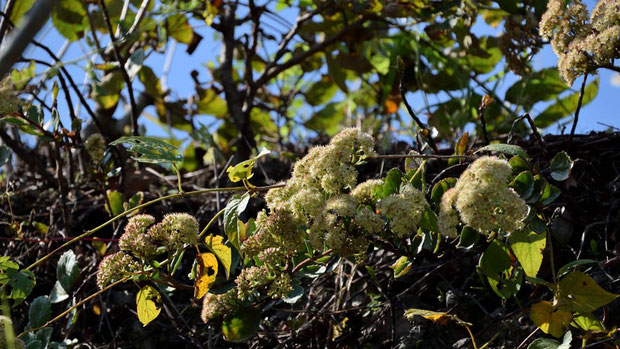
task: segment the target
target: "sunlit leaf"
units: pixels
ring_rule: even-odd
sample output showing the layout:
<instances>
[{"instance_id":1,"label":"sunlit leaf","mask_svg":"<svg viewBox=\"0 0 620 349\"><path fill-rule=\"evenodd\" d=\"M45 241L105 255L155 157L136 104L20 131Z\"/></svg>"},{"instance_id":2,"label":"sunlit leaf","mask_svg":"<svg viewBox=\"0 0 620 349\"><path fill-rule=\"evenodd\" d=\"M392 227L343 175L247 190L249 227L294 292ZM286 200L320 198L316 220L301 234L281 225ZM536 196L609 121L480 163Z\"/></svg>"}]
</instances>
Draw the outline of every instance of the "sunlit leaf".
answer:
<instances>
[{"instance_id":1,"label":"sunlit leaf","mask_svg":"<svg viewBox=\"0 0 620 349\"><path fill-rule=\"evenodd\" d=\"M161 311L161 309L158 305L161 301L161 296L157 289L149 285L142 287L138 293L136 298L138 319L145 326L155 319Z\"/></svg>"},{"instance_id":2,"label":"sunlit leaf","mask_svg":"<svg viewBox=\"0 0 620 349\"><path fill-rule=\"evenodd\" d=\"M599 320L591 313L576 313L573 318L573 324L585 331L605 331L605 328Z\"/></svg>"},{"instance_id":3,"label":"sunlit leaf","mask_svg":"<svg viewBox=\"0 0 620 349\"><path fill-rule=\"evenodd\" d=\"M443 312L437 312L428 310L418 309L407 309L405 312L405 317L411 321L416 316L420 316L424 318L443 325L447 324L449 320L453 321L462 326L471 326L471 323L466 322L461 320L455 315L450 314Z\"/></svg>"},{"instance_id":4,"label":"sunlit leaf","mask_svg":"<svg viewBox=\"0 0 620 349\"><path fill-rule=\"evenodd\" d=\"M401 256L395 263L390 266L390 268L394 270L394 278L398 278L403 276L405 275L411 270L412 264L406 256Z\"/></svg>"},{"instance_id":5,"label":"sunlit leaf","mask_svg":"<svg viewBox=\"0 0 620 349\"><path fill-rule=\"evenodd\" d=\"M510 247L516 256L524 270L527 276L536 277L539 270L542 264L543 258L543 254L546 244L546 234L539 234L535 232L526 230L521 230L511 234L509 238Z\"/></svg>"},{"instance_id":6,"label":"sunlit leaf","mask_svg":"<svg viewBox=\"0 0 620 349\"><path fill-rule=\"evenodd\" d=\"M232 260L232 253L231 248L223 244L223 236L218 236L208 235L205 239L206 247L212 252L213 252L220 262L224 267L226 275L226 278L229 278L230 271Z\"/></svg>"},{"instance_id":7,"label":"sunlit leaf","mask_svg":"<svg viewBox=\"0 0 620 349\"><path fill-rule=\"evenodd\" d=\"M218 270L218 265L216 257L213 253L202 253L197 256L197 279L196 279L194 295L196 299L200 299L208 292L215 280L217 276Z\"/></svg>"},{"instance_id":8,"label":"sunlit leaf","mask_svg":"<svg viewBox=\"0 0 620 349\"><path fill-rule=\"evenodd\" d=\"M572 318L571 312L553 307L551 302L544 301L533 305L530 312L530 317L533 323L544 332L558 338L562 337L568 328Z\"/></svg>"},{"instance_id":9,"label":"sunlit leaf","mask_svg":"<svg viewBox=\"0 0 620 349\"><path fill-rule=\"evenodd\" d=\"M79 267L75 253L71 250L67 250L59 259L56 271L58 281L64 289L68 292L70 292L79 274Z\"/></svg>"},{"instance_id":10,"label":"sunlit leaf","mask_svg":"<svg viewBox=\"0 0 620 349\"><path fill-rule=\"evenodd\" d=\"M184 14L180 13L176 13L171 15L166 18L166 28L169 35L179 42L187 44L191 43L193 35L193 30Z\"/></svg>"},{"instance_id":11,"label":"sunlit leaf","mask_svg":"<svg viewBox=\"0 0 620 349\"><path fill-rule=\"evenodd\" d=\"M256 161L262 157L267 155L271 153L268 149L263 149L257 156L251 159L242 162L234 166L229 166L226 171L228 173L229 179L233 182L238 182L242 180L246 180L253 177L253 167Z\"/></svg>"},{"instance_id":12,"label":"sunlit leaf","mask_svg":"<svg viewBox=\"0 0 620 349\"><path fill-rule=\"evenodd\" d=\"M124 211L125 198L123 194L115 190L108 190L106 194L107 196L107 202L105 206L106 211L113 216L116 216Z\"/></svg>"},{"instance_id":13,"label":"sunlit leaf","mask_svg":"<svg viewBox=\"0 0 620 349\"><path fill-rule=\"evenodd\" d=\"M608 292L599 286L590 276L578 271L572 271L559 281L559 290L560 299L569 305L571 311L585 313L591 312L615 300L619 295Z\"/></svg>"},{"instance_id":14,"label":"sunlit leaf","mask_svg":"<svg viewBox=\"0 0 620 349\"><path fill-rule=\"evenodd\" d=\"M112 145L129 144L129 151L137 153L137 156L132 156L132 159L140 162L149 163L175 163L183 160L182 155L179 155L176 147L169 144L156 138L143 136L131 136L127 137L123 137L109 144Z\"/></svg>"},{"instance_id":15,"label":"sunlit leaf","mask_svg":"<svg viewBox=\"0 0 620 349\"><path fill-rule=\"evenodd\" d=\"M60 34L71 41L75 41L82 37L84 29L88 28L88 17L84 3L79 0L63 0L53 7L51 15L53 24Z\"/></svg>"},{"instance_id":16,"label":"sunlit leaf","mask_svg":"<svg viewBox=\"0 0 620 349\"><path fill-rule=\"evenodd\" d=\"M528 159L527 153L519 146L515 145L498 143L493 143L495 144L490 144L476 151L475 154L483 151L487 151L503 153L513 155L518 155L525 159Z\"/></svg>"}]
</instances>

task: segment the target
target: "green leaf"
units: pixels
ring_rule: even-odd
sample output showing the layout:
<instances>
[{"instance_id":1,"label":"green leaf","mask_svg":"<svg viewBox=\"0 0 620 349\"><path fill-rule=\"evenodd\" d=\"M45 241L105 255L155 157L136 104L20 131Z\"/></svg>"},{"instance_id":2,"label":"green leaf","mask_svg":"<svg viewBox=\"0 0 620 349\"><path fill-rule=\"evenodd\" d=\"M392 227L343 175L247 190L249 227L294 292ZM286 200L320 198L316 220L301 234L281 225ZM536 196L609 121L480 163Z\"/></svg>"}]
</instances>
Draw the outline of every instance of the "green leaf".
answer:
<instances>
[{"instance_id":1,"label":"green leaf","mask_svg":"<svg viewBox=\"0 0 620 349\"><path fill-rule=\"evenodd\" d=\"M228 173L229 179L233 182L238 182L243 180L247 180L253 177L253 167L256 161L262 157L271 153L269 150L264 148L257 156L251 159L243 161L234 166L229 166L226 171Z\"/></svg>"},{"instance_id":2,"label":"green leaf","mask_svg":"<svg viewBox=\"0 0 620 349\"><path fill-rule=\"evenodd\" d=\"M294 304L301 299L304 293L304 288L298 283L300 282L294 283L293 281L293 286L291 291L284 297L282 299L285 303L292 304Z\"/></svg>"},{"instance_id":3,"label":"green leaf","mask_svg":"<svg viewBox=\"0 0 620 349\"><path fill-rule=\"evenodd\" d=\"M545 186L542 192L542 194L540 198L540 201L543 206L547 206L554 202L561 194L561 190L558 188L545 181Z\"/></svg>"},{"instance_id":4,"label":"green leaf","mask_svg":"<svg viewBox=\"0 0 620 349\"><path fill-rule=\"evenodd\" d=\"M16 90L23 90L34 77L35 75L35 69L36 67L34 61L31 61L28 66L25 67L20 70L16 69L12 69L10 74L11 82L14 86Z\"/></svg>"},{"instance_id":5,"label":"green leaf","mask_svg":"<svg viewBox=\"0 0 620 349\"><path fill-rule=\"evenodd\" d=\"M116 107L119 101L120 93L123 89L125 85L125 82L120 71L116 70L103 75L101 81L93 83L93 90L91 95L103 109L112 109Z\"/></svg>"},{"instance_id":6,"label":"green leaf","mask_svg":"<svg viewBox=\"0 0 620 349\"><path fill-rule=\"evenodd\" d=\"M199 96L202 98L197 102L197 110L198 114L207 114L216 116L221 118L226 117L228 111L226 101L222 98L212 89L208 89L199 92Z\"/></svg>"},{"instance_id":7,"label":"green leaf","mask_svg":"<svg viewBox=\"0 0 620 349\"><path fill-rule=\"evenodd\" d=\"M534 122L537 127L544 128L553 124L563 118L576 112L579 98L579 92L577 92L559 100L554 104L548 107L534 119ZM584 106L592 101L598 93L599 80L598 78L586 86L582 102L582 106Z\"/></svg>"},{"instance_id":8,"label":"green leaf","mask_svg":"<svg viewBox=\"0 0 620 349\"><path fill-rule=\"evenodd\" d=\"M182 43L189 44L192 42L193 34L193 29L189 24L184 14L180 13L176 13L171 15L166 18L166 25L167 33L171 36L176 40Z\"/></svg>"},{"instance_id":9,"label":"green leaf","mask_svg":"<svg viewBox=\"0 0 620 349\"><path fill-rule=\"evenodd\" d=\"M515 179L509 185L523 198L527 198L533 193L534 189L534 178L531 171L524 171L515 177Z\"/></svg>"},{"instance_id":10,"label":"green leaf","mask_svg":"<svg viewBox=\"0 0 620 349\"><path fill-rule=\"evenodd\" d=\"M542 264L543 258L543 254L546 244L546 234L538 234L532 231L523 230L512 233L508 239L512 250L516 256L524 270L527 276L536 277L539 270Z\"/></svg>"},{"instance_id":11,"label":"green leaf","mask_svg":"<svg viewBox=\"0 0 620 349\"><path fill-rule=\"evenodd\" d=\"M569 272L572 269L582 265L598 263L596 260L588 259L579 259L581 260L576 260L568 263L563 266L559 269L557 273L557 277L559 278L563 276Z\"/></svg>"},{"instance_id":12,"label":"green leaf","mask_svg":"<svg viewBox=\"0 0 620 349\"><path fill-rule=\"evenodd\" d=\"M558 290L561 301L567 303L573 312L577 312L586 313L591 312L615 300L619 295L608 292L599 286L590 276L578 271L573 271L560 280Z\"/></svg>"},{"instance_id":13,"label":"green leaf","mask_svg":"<svg viewBox=\"0 0 620 349\"><path fill-rule=\"evenodd\" d=\"M601 322L591 313L576 313L573 318L573 325L577 326L585 331L605 331L605 328Z\"/></svg>"},{"instance_id":14,"label":"green leaf","mask_svg":"<svg viewBox=\"0 0 620 349\"><path fill-rule=\"evenodd\" d=\"M523 159L527 159L528 157L527 153L520 146L507 144L497 143L493 143L495 144L490 144L474 152L477 153L484 151L489 151L521 156Z\"/></svg>"},{"instance_id":15,"label":"green leaf","mask_svg":"<svg viewBox=\"0 0 620 349\"><path fill-rule=\"evenodd\" d=\"M238 218L239 214L243 212L247 206L250 197L251 196L247 193L242 196L238 195L238 194L231 197L228 202L225 208L224 213L224 229L228 239L239 252L240 250L240 241L238 231Z\"/></svg>"},{"instance_id":16,"label":"green leaf","mask_svg":"<svg viewBox=\"0 0 620 349\"><path fill-rule=\"evenodd\" d=\"M75 41L83 36L83 32L88 26L88 15L83 2L79 0L63 0L53 7L51 15L53 24L60 34L71 41Z\"/></svg>"},{"instance_id":17,"label":"green leaf","mask_svg":"<svg viewBox=\"0 0 620 349\"><path fill-rule=\"evenodd\" d=\"M44 118L44 116L42 108L40 105L31 105L28 110L27 113L26 117L35 123L39 125L42 125Z\"/></svg>"},{"instance_id":18,"label":"green leaf","mask_svg":"<svg viewBox=\"0 0 620 349\"><path fill-rule=\"evenodd\" d=\"M14 4L10 17L11 22L16 25L20 23L18 22L26 12L32 8L35 2L35 0L20 0L18 1L14 1Z\"/></svg>"},{"instance_id":19,"label":"green leaf","mask_svg":"<svg viewBox=\"0 0 620 349\"><path fill-rule=\"evenodd\" d=\"M538 202L542 195L544 190L548 183L545 179L545 178L539 174L535 176L534 177L534 189L529 197L525 198L526 202L529 204L533 204Z\"/></svg>"},{"instance_id":20,"label":"green leaf","mask_svg":"<svg viewBox=\"0 0 620 349\"><path fill-rule=\"evenodd\" d=\"M176 147L169 144L156 138L143 136L131 136L127 137L122 137L109 145L129 144L129 151L138 153L138 156L132 156L132 159L140 162L149 163L175 163L183 160L182 155L179 155Z\"/></svg>"},{"instance_id":21,"label":"green leaf","mask_svg":"<svg viewBox=\"0 0 620 349\"><path fill-rule=\"evenodd\" d=\"M158 316L162 309L157 305L161 302L161 296L159 292L153 286L148 285L141 288L136 297L138 320L145 326L152 321Z\"/></svg>"},{"instance_id":22,"label":"green leaf","mask_svg":"<svg viewBox=\"0 0 620 349\"><path fill-rule=\"evenodd\" d=\"M569 156L566 152L562 151L555 155L551 161L549 169L550 169L551 175L552 178L557 181L563 181L568 179L573 164Z\"/></svg>"},{"instance_id":23,"label":"green leaf","mask_svg":"<svg viewBox=\"0 0 620 349\"><path fill-rule=\"evenodd\" d=\"M59 303L69 298L69 294L67 292L60 283L59 281L56 281L52 290L49 297L51 303L54 304Z\"/></svg>"},{"instance_id":24,"label":"green leaf","mask_svg":"<svg viewBox=\"0 0 620 349\"><path fill-rule=\"evenodd\" d=\"M23 269L13 275L8 282L8 285L12 288L11 293L8 297L14 300L14 305L18 305L29 296L34 287L35 283L35 275L29 270Z\"/></svg>"},{"instance_id":25,"label":"green leaf","mask_svg":"<svg viewBox=\"0 0 620 349\"><path fill-rule=\"evenodd\" d=\"M389 171L386 176L383 180L383 184L379 186L373 188L373 198L377 200L383 199L391 195L399 192L400 188L403 178L403 173L399 169L395 168Z\"/></svg>"},{"instance_id":26,"label":"green leaf","mask_svg":"<svg viewBox=\"0 0 620 349\"><path fill-rule=\"evenodd\" d=\"M304 123L304 126L312 130L330 135L336 134L340 129L341 122L344 118L343 107L344 109L344 102L332 102L327 104L318 112L313 115L309 120Z\"/></svg>"},{"instance_id":27,"label":"green leaf","mask_svg":"<svg viewBox=\"0 0 620 349\"><path fill-rule=\"evenodd\" d=\"M2 166L9 162L12 154L11 150L6 146L4 145L0 145L0 166Z\"/></svg>"},{"instance_id":28,"label":"green leaf","mask_svg":"<svg viewBox=\"0 0 620 349\"><path fill-rule=\"evenodd\" d=\"M60 258L57 267L57 280L66 291L70 292L79 274L79 267L76 256L72 250L67 250Z\"/></svg>"},{"instance_id":29,"label":"green leaf","mask_svg":"<svg viewBox=\"0 0 620 349\"><path fill-rule=\"evenodd\" d=\"M312 106L322 105L332 100L335 95L338 91L337 85L333 83L330 77L325 76L320 80L313 83L304 93L306 101Z\"/></svg>"},{"instance_id":30,"label":"green leaf","mask_svg":"<svg viewBox=\"0 0 620 349\"><path fill-rule=\"evenodd\" d=\"M29 308L29 324L31 328L39 327L42 326L49 320L51 312L51 304L47 296L39 296L33 300Z\"/></svg>"},{"instance_id":31,"label":"green leaf","mask_svg":"<svg viewBox=\"0 0 620 349\"><path fill-rule=\"evenodd\" d=\"M117 216L124 211L125 198L123 194L115 190L108 190L106 194L108 199L109 207L106 203L105 208L108 213L113 216Z\"/></svg>"},{"instance_id":32,"label":"green leaf","mask_svg":"<svg viewBox=\"0 0 620 349\"><path fill-rule=\"evenodd\" d=\"M407 274L411 269L412 267L412 263L407 256L402 256L393 264L389 267L394 270L394 278L398 278L403 276Z\"/></svg>"},{"instance_id":33,"label":"green leaf","mask_svg":"<svg viewBox=\"0 0 620 349\"><path fill-rule=\"evenodd\" d=\"M226 341L236 343L241 343L253 337L258 330L261 317L261 309L253 307L246 308L240 308L222 321L222 332Z\"/></svg>"},{"instance_id":34,"label":"green leaf","mask_svg":"<svg viewBox=\"0 0 620 349\"><path fill-rule=\"evenodd\" d=\"M480 266L486 275L490 286L495 293L501 297L506 299L516 294L520 287L521 277L517 271L513 276L513 268L509 249L506 244L495 239L489 245L481 257L480 262Z\"/></svg>"},{"instance_id":35,"label":"green leaf","mask_svg":"<svg viewBox=\"0 0 620 349\"><path fill-rule=\"evenodd\" d=\"M385 75L389 72L390 66L390 57L379 54L376 54L370 58L370 62L375 69L379 74Z\"/></svg>"},{"instance_id":36,"label":"green leaf","mask_svg":"<svg viewBox=\"0 0 620 349\"><path fill-rule=\"evenodd\" d=\"M459 243L457 244L457 248L469 249L473 247L479 240L481 235L474 229L468 226L464 226L462 230L459 239Z\"/></svg>"},{"instance_id":37,"label":"green leaf","mask_svg":"<svg viewBox=\"0 0 620 349\"><path fill-rule=\"evenodd\" d=\"M438 232L438 218L434 211L427 205L422 215L418 224L420 227L430 232Z\"/></svg>"},{"instance_id":38,"label":"green leaf","mask_svg":"<svg viewBox=\"0 0 620 349\"><path fill-rule=\"evenodd\" d=\"M441 198L445 192L456 185L457 178L445 178L436 183L433 187L431 191L431 199L437 208L440 206Z\"/></svg>"},{"instance_id":39,"label":"green leaf","mask_svg":"<svg viewBox=\"0 0 620 349\"><path fill-rule=\"evenodd\" d=\"M511 103L524 106L527 111L536 103L540 101L547 101L552 99L562 92L569 88L559 76L557 68L548 68L534 73L530 76L520 80L511 86L507 91L505 96L505 100Z\"/></svg>"}]
</instances>

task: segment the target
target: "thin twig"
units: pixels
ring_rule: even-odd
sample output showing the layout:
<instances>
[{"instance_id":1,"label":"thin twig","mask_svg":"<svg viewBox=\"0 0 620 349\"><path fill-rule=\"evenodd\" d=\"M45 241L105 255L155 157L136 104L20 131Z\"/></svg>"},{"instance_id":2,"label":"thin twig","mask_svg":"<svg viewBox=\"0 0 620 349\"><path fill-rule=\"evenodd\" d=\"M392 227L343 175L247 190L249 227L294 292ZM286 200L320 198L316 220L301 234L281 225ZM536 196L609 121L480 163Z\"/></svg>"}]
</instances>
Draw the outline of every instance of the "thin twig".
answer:
<instances>
[{"instance_id":1,"label":"thin twig","mask_svg":"<svg viewBox=\"0 0 620 349\"><path fill-rule=\"evenodd\" d=\"M576 128L579 118L580 110L582 106L583 99L588 76L588 72L586 72L584 76L580 91L577 107L574 118L573 122L569 139L569 142L572 141Z\"/></svg>"},{"instance_id":2,"label":"thin twig","mask_svg":"<svg viewBox=\"0 0 620 349\"><path fill-rule=\"evenodd\" d=\"M429 145L435 153L439 152L437 147L432 137L432 135L426 124L423 123L417 116L411 106L407 100L406 95L407 92L404 81L405 79L405 69L401 69L400 75L399 90L404 104L410 117L414 120L418 127L422 129L422 134L427 141Z\"/></svg>"},{"instance_id":3,"label":"thin twig","mask_svg":"<svg viewBox=\"0 0 620 349\"><path fill-rule=\"evenodd\" d=\"M131 116L132 134L135 136L139 136L137 119L138 117L138 112L131 80L125 67L125 61L121 54L116 42L116 38L114 34L114 30L111 23L109 14L106 6L104 0L99 0L99 4L101 8L105 23L110 36L111 42L116 59L119 64L119 68L127 86L131 109Z\"/></svg>"}]
</instances>

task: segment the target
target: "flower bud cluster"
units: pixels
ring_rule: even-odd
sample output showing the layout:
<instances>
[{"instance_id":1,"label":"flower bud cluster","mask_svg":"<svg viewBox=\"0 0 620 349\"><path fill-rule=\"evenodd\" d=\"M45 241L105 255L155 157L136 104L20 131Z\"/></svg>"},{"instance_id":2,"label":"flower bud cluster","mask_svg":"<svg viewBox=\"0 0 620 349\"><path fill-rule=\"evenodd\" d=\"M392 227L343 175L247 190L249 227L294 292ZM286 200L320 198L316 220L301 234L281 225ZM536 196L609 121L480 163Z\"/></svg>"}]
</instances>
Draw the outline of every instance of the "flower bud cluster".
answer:
<instances>
[{"instance_id":1,"label":"flower bud cluster","mask_svg":"<svg viewBox=\"0 0 620 349\"><path fill-rule=\"evenodd\" d=\"M203 300L203 305L201 313L201 317L202 321L206 323L211 319L219 317L224 315L228 313L234 309L238 301L237 288L233 288L226 292L227 293L219 294L207 293Z\"/></svg>"},{"instance_id":2,"label":"flower bud cluster","mask_svg":"<svg viewBox=\"0 0 620 349\"><path fill-rule=\"evenodd\" d=\"M423 193L411 184L406 184L401 187L401 192L398 194L393 194L379 201L377 205L377 211L388 219L391 229L397 236L404 237L412 234L416 232L418 228L418 224L422 216L428 205Z\"/></svg>"},{"instance_id":3,"label":"flower bud cluster","mask_svg":"<svg viewBox=\"0 0 620 349\"><path fill-rule=\"evenodd\" d=\"M539 25L539 31L541 36L551 39L551 44L554 51L559 57L558 65L561 76L566 83L571 85L577 77L597 68L612 63L614 59L620 58L620 2L616 0L600 0L589 17L586 6L579 0L550 0L547 6L547 10L544 14Z\"/></svg>"},{"instance_id":4,"label":"flower bud cluster","mask_svg":"<svg viewBox=\"0 0 620 349\"><path fill-rule=\"evenodd\" d=\"M111 282L117 281L124 277L128 273L140 271L140 266L138 262L134 260L131 256L124 252L121 251L107 256L100 262L97 274L97 284L101 290L102 289Z\"/></svg>"},{"instance_id":5,"label":"flower bud cluster","mask_svg":"<svg viewBox=\"0 0 620 349\"><path fill-rule=\"evenodd\" d=\"M440 233L450 237L455 237L459 219L465 224L483 233L488 233L499 228L506 232L511 233L522 228L524 219L528 212L528 206L513 189L508 186L511 176L512 170L507 161L488 156L477 159L460 177L455 187L444 193L440 206L439 221Z\"/></svg>"},{"instance_id":6,"label":"flower bud cluster","mask_svg":"<svg viewBox=\"0 0 620 349\"><path fill-rule=\"evenodd\" d=\"M156 220L153 216L145 214L136 215L129 220L119 241L120 252L105 257L100 263L97 278L98 285L102 288L110 282L121 278L127 273L143 269L141 263L149 262L161 252L166 251L172 252L182 247L186 244L196 244L198 240L198 223L194 217L185 213L174 213L166 215L160 223L154 224ZM158 249L161 245L162 249Z\"/></svg>"}]
</instances>

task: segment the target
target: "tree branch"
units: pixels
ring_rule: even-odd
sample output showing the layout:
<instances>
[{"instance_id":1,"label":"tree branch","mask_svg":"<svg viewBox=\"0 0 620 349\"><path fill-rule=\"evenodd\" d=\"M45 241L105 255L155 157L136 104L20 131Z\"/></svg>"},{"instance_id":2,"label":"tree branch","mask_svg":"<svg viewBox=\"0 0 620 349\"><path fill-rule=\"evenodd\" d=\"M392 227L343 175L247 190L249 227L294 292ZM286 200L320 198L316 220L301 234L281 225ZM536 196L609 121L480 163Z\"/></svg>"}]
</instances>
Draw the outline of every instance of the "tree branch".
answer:
<instances>
[{"instance_id":1,"label":"tree branch","mask_svg":"<svg viewBox=\"0 0 620 349\"><path fill-rule=\"evenodd\" d=\"M588 74L586 71L581 87L578 102L577 108L575 112L574 120L572 126L569 141L572 141L576 128L579 118L580 110L582 106L583 99L588 76Z\"/></svg>"},{"instance_id":2,"label":"tree branch","mask_svg":"<svg viewBox=\"0 0 620 349\"><path fill-rule=\"evenodd\" d=\"M26 14L21 26L14 29L7 37L7 44L0 52L0 78L5 76L20 57L23 52L34 37L46 22L52 9L60 0L38 0L33 8ZM9 19L5 18L4 23Z\"/></svg>"},{"instance_id":3,"label":"tree branch","mask_svg":"<svg viewBox=\"0 0 620 349\"><path fill-rule=\"evenodd\" d=\"M131 80L129 76L125 67L125 61L116 43L116 39L113 28L111 23L109 14L105 4L103 0L99 0L99 4L101 8L105 23L110 36L111 42L116 59L119 64L121 73L127 85L131 108L131 116L132 134L135 136L139 136L137 119L139 117L138 113Z\"/></svg>"}]
</instances>

